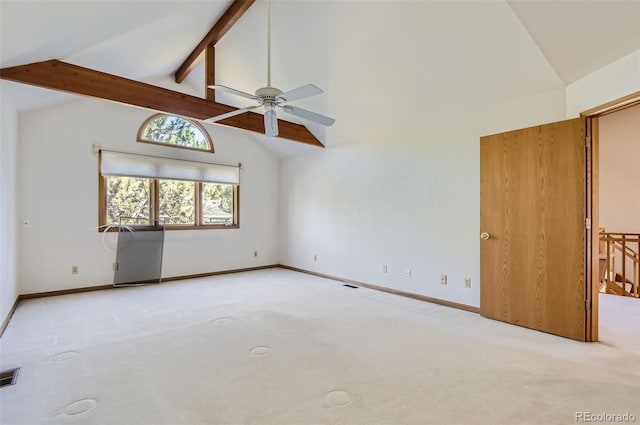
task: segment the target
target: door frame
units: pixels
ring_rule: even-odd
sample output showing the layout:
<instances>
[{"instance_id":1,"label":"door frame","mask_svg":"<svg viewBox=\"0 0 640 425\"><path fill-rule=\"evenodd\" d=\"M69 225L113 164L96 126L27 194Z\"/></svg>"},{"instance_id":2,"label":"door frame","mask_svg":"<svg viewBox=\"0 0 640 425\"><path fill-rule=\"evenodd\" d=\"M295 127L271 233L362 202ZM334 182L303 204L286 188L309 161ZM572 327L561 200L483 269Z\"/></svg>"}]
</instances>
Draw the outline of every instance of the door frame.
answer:
<instances>
[{"instance_id":1,"label":"door frame","mask_svg":"<svg viewBox=\"0 0 640 425\"><path fill-rule=\"evenodd\" d=\"M599 136L599 117L636 105L640 103L640 91L638 91L582 112L579 117L585 118L586 126L586 196L587 219L591 221L586 237L586 286L587 290L586 299L588 311L586 319L586 341L591 342L598 341L598 299L600 286L599 275L599 147L600 143Z\"/></svg>"}]
</instances>

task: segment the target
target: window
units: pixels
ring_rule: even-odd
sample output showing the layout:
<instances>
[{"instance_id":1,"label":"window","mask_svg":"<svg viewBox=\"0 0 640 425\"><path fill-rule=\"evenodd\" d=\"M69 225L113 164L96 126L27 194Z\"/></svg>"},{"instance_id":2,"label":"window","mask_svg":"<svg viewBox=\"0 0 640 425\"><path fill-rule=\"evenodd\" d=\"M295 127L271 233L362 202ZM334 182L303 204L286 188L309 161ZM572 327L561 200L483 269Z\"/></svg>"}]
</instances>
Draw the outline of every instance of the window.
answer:
<instances>
[{"instance_id":1,"label":"window","mask_svg":"<svg viewBox=\"0 0 640 425\"><path fill-rule=\"evenodd\" d=\"M202 183L202 220L203 224L214 225L226 225L233 221L234 209L234 190L233 186L226 184L206 183Z\"/></svg>"},{"instance_id":2,"label":"window","mask_svg":"<svg viewBox=\"0 0 640 425\"><path fill-rule=\"evenodd\" d=\"M239 199L239 167L235 167L146 156L102 151L100 155L100 213L99 222L101 226L123 224L137 226L150 226L156 223L164 224L167 229L194 229L235 228L239 227L238 203Z\"/></svg>"},{"instance_id":3,"label":"window","mask_svg":"<svg viewBox=\"0 0 640 425\"><path fill-rule=\"evenodd\" d=\"M153 179L119 176L111 176L105 181L107 202L106 203L106 219L100 224L120 224L120 217L126 217L127 223L122 224L128 224L151 225L151 204L152 200L151 195L153 191Z\"/></svg>"},{"instance_id":4,"label":"window","mask_svg":"<svg viewBox=\"0 0 640 425\"><path fill-rule=\"evenodd\" d=\"M172 180L158 180L158 198L159 218L161 223L182 225L195 223L195 182Z\"/></svg>"},{"instance_id":5,"label":"window","mask_svg":"<svg viewBox=\"0 0 640 425\"><path fill-rule=\"evenodd\" d=\"M139 129L137 140L139 142L157 144L174 147L206 151L213 153L214 151L212 142L206 130L199 124L190 120L176 116L163 114L155 114L145 121Z\"/></svg>"}]
</instances>

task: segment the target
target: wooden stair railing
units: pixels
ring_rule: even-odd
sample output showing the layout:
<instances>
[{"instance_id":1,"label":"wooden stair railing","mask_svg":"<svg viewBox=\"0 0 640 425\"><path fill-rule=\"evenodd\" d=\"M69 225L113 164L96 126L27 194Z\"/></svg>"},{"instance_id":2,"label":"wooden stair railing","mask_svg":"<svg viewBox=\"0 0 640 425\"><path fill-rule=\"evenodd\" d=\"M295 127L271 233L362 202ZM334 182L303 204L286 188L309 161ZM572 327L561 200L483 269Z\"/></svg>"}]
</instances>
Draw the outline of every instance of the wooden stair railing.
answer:
<instances>
[{"instance_id":1,"label":"wooden stair railing","mask_svg":"<svg viewBox=\"0 0 640 425\"><path fill-rule=\"evenodd\" d=\"M618 295L640 298L640 233L619 233L605 232L601 230L600 235L600 266L604 268L604 272L601 268L600 272L602 287L606 288L606 292ZM616 268L617 257L620 261L620 267Z\"/></svg>"}]
</instances>

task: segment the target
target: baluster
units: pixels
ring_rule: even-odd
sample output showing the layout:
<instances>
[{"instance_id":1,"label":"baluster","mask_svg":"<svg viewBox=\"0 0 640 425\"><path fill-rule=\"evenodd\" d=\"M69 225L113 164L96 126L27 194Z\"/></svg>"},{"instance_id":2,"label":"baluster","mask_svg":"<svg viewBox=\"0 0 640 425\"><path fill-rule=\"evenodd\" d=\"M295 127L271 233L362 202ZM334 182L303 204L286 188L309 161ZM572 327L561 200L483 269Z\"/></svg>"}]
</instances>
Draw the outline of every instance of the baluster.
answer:
<instances>
[{"instance_id":1,"label":"baluster","mask_svg":"<svg viewBox=\"0 0 640 425\"><path fill-rule=\"evenodd\" d=\"M611 242L609 234L607 234L606 237L606 273L605 271L606 288L608 288L610 284L611 278L611 269L612 265L611 252Z\"/></svg>"},{"instance_id":2,"label":"baluster","mask_svg":"<svg viewBox=\"0 0 640 425\"><path fill-rule=\"evenodd\" d=\"M627 261L626 240L626 234L622 234L622 295L626 297L626 265Z\"/></svg>"},{"instance_id":3,"label":"baluster","mask_svg":"<svg viewBox=\"0 0 640 425\"><path fill-rule=\"evenodd\" d=\"M639 287L640 283L640 234L636 235L637 247L635 254L635 258L633 263L634 265L634 282L635 296L640 297Z\"/></svg>"}]
</instances>

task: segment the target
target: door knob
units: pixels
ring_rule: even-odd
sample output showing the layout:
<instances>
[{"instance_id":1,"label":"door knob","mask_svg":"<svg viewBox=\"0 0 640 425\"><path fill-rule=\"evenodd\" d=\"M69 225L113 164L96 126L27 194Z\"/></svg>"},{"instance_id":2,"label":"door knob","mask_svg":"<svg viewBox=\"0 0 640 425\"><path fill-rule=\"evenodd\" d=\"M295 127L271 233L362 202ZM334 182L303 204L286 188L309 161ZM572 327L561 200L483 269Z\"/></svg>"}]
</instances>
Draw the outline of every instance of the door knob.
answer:
<instances>
[{"instance_id":1,"label":"door knob","mask_svg":"<svg viewBox=\"0 0 640 425\"><path fill-rule=\"evenodd\" d=\"M480 238L483 240L488 240L492 237L491 236L488 232L483 232L480 234Z\"/></svg>"}]
</instances>

